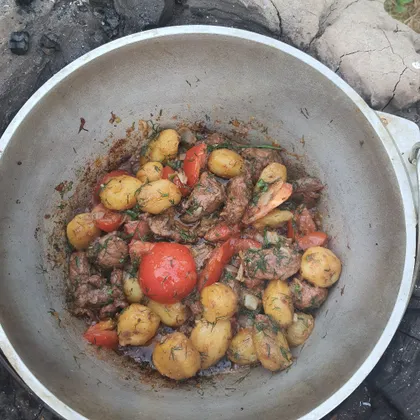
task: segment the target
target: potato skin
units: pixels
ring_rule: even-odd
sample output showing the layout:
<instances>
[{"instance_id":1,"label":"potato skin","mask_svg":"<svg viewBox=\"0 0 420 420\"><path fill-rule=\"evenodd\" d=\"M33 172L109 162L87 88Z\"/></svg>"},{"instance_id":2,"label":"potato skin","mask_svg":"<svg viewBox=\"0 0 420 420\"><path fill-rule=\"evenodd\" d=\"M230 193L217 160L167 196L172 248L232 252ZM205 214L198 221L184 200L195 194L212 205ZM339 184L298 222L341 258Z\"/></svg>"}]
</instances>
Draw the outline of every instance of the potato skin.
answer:
<instances>
[{"instance_id":1,"label":"potato skin","mask_svg":"<svg viewBox=\"0 0 420 420\"><path fill-rule=\"evenodd\" d=\"M139 179L142 183L146 183L154 181L156 181L162 178L163 165L159 162L149 162L145 164L139 169L139 170L136 175L136 178Z\"/></svg>"},{"instance_id":2,"label":"potato skin","mask_svg":"<svg viewBox=\"0 0 420 420\"><path fill-rule=\"evenodd\" d=\"M80 250L87 249L91 242L95 239L100 236L101 230L95 226L93 217L91 213L83 213L75 216L68 224L66 229L67 237L70 243L76 250Z\"/></svg>"},{"instance_id":3,"label":"potato skin","mask_svg":"<svg viewBox=\"0 0 420 420\"><path fill-rule=\"evenodd\" d=\"M252 225L259 230L262 230L267 227L268 228L277 228L281 226L293 218L293 213L287 210L274 209L265 216L257 221Z\"/></svg>"},{"instance_id":4,"label":"potato skin","mask_svg":"<svg viewBox=\"0 0 420 420\"><path fill-rule=\"evenodd\" d=\"M177 205L180 201L182 197L180 190L175 184L168 180L164 179L159 179L161 180L153 181L143 186L138 193L137 200L140 207L143 211L153 214L160 214L172 206Z\"/></svg>"},{"instance_id":5,"label":"potato skin","mask_svg":"<svg viewBox=\"0 0 420 420\"><path fill-rule=\"evenodd\" d=\"M199 352L194 347L190 339L180 332L175 332L164 337L161 342L156 345L152 355L152 359L155 366L159 373L172 379L179 380L185 379L194 376L200 368L201 364Z\"/></svg>"},{"instance_id":6,"label":"potato skin","mask_svg":"<svg viewBox=\"0 0 420 420\"><path fill-rule=\"evenodd\" d=\"M301 312L296 312L294 316L293 322L288 328L285 334L290 347L296 347L302 345L309 337L313 330L314 326L314 319L312 315Z\"/></svg>"},{"instance_id":7,"label":"potato skin","mask_svg":"<svg viewBox=\"0 0 420 420\"><path fill-rule=\"evenodd\" d=\"M156 302L150 299L147 306L160 317L162 323L168 326L173 327L178 327L182 325L186 321L188 316L186 306L180 302L177 302L173 304L163 304Z\"/></svg>"},{"instance_id":8,"label":"potato skin","mask_svg":"<svg viewBox=\"0 0 420 420\"><path fill-rule=\"evenodd\" d=\"M284 182L288 181L287 180L287 170L286 166L276 162L273 162L265 167L262 172L259 179L265 181L265 182L270 184L280 179Z\"/></svg>"},{"instance_id":9,"label":"potato skin","mask_svg":"<svg viewBox=\"0 0 420 420\"><path fill-rule=\"evenodd\" d=\"M341 262L335 254L329 249L317 246L317 247L308 248L302 256L301 269L301 273L303 278L315 286L326 288L330 287L339 279L341 272Z\"/></svg>"},{"instance_id":10,"label":"potato skin","mask_svg":"<svg viewBox=\"0 0 420 420\"><path fill-rule=\"evenodd\" d=\"M137 277L133 277L128 273L125 272L123 279L123 290L125 295L128 302L133 303L140 303L144 296L143 292L138 281Z\"/></svg>"},{"instance_id":11,"label":"potato skin","mask_svg":"<svg viewBox=\"0 0 420 420\"><path fill-rule=\"evenodd\" d=\"M170 159L175 158L178 152L178 148L180 140L179 134L173 129L165 129L159 133L158 137L150 143L146 157L148 161L152 161L163 162Z\"/></svg>"},{"instance_id":12,"label":"potato skin","mask_svg":"<svg viewBox=\"0 0 420 420\"><path fill-rule=\"evenodd\" d=\"M119 211L129 209L135 206L137 202L136 195L140 188L142 187L143 183L135 177L127 175L121 175L110 179L101 189L99 195L102 203L106 208Z\"/></svg>"},{"instance_id":13,"label":"potato skin","mask_svg":"<svg viewBox=\"0 0 420 420\"><path fill-rule=\"evenodd\" d=\"M280 280L274 280L269 282L263 294L263 305L265 314L269 315L281 328L286 328L293 323L293 303L290 290L287 282Z\"/></svg>"},{"instance_id":14,"label":"potato skin","mask_svg":"<svg viewBox=\"0 0 420 420\"><path fill-rule=\"evenodd\" d=\"M158 315L145 306L137 303L133 303L122 312L118 320L117 330L119 339L119 343L121 346L125 346L129 345L138 346L144 345L148 341L155 336L155 335L160 323L160 319Z\"/></svg>"},{"instance_id":15,"label":"potato skin","mask_svg":"<svg viewBox=\"0 0 420 420\"><path fill-rule=\"evenodd\" d=\"M237 153L231 150L227 149L217 149L210 153L208 160L208 167L211 172L216 175L223 178L229 179L239 175L243 172L244 166L244 159Z\"/></svg>"},{"instance_id":16,"label":"potato skin","mask_svg":"<svg viewBox=\"0 0 420 420\"><path fill-rule=\"evenodd\" d=\"M201 357L201 368L205 369L217 363L225 354L229 346L230 339L232 338L231 324L229 320L221 320L214 323L210 323L205 320L197 320L194 329L192 330L190 338L193 345L199 352Z\"/></svg>"},{"instance_id":17,"label":"potato skin","mask_svg":"<svg viewBox=\"0 0 420 420\"><path fill-rule=\"evenodd\" d=\"M206 320L213 323L220 320L231 318L237 310L238 298L234 291L230 287L220 283L216 283L204 288L201 292L200 300L203 306L203 315Z\"/></svg>"},{"instance_id":18,"label":"potato skin","mask_svg":"<svg viewBox=\"0 0 420 420\"><path fill-rule=\"evenodd\" d=\"M258 360L253 339L253 332L252 328L244 328L239 331L233 338L228 349L227 354L228 358L234 363L241 365L250 365L254 364L258 362Z\"/></svg>"}]
</instances>

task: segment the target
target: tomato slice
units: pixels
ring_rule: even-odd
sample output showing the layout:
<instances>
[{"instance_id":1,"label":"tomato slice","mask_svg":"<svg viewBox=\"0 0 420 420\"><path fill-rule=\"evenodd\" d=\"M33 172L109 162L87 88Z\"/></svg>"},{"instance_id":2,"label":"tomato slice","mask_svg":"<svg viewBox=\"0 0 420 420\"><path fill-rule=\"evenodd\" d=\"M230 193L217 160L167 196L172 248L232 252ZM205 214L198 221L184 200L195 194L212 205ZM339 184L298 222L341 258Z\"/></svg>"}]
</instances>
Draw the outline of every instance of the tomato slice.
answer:
<instances>
[{"instance_id":1,"label":"tomato slice","mask_svg":"<svg viewBox=\"0 0 420 420\"><path fill-rule=\"evenodd\" d=\"M191 187L195 186L198 181L200 174L200 170L204 167L206 159L207 148L206 144L202 143L194 146L186 152L186 156L183 164L183 168L185 173L187 177L187 185Z\"/></svg>"},{"instance_id":2,"label":"tomato slice","mask_svg":"<svg viewBox=\"0 0 420 420\"><path fill-rule=\"evenodd\" d=\"M295 232L293 224L293 220L288 220L287 225L287 236L288 238L293 239L295 238Z\"/></svg>"},{"instance_id":3,"label":"tomato slice","mask_svg":"<svg viewBox=\"0 0 420 420\"><path fill-rule=\"evenodd\" d=\"M123 214L108 209L103 206L103 204L98 204L93 208L92 213L93 219L95 226L102 230L106 232L111 232L117 230L121 225L124 222L125 218Z\"/></svg>"},{"instance_id":4,"label":"tomato slice","mask_svg":"<svg viewBox=\"0 0 420 420\"><path fill-rule=\"evenodd\" d=\"M84 333L83 337L92 344L104 347L113 349L117 348L118 344L118 337L117 332L115 329L116 325L114 321L110 320L102 321L88 328L88 330Z\"/></svg>"},{"instance_id":5,"label":"tomato slice","mask_svg":"<svg viewBox=\"0 0 420 420\"><path fill-rule=\"evenodd\" d=\"M234 255L241 251L252 248L261 248L262 244L257 241L250 239L246 239L230 238L222 244L214 249L211 254L208 262L200 274L198 282L198 290L200 291L205 287L219 281L224 269L224 268Z\"/></svg>"},{"instance_id":6,"label":"tomato slice","mask_svg":"<svg viewBox=\"0 0 420 420\"><path fill-rule=\"evenodd\" d=\"M239 225L230 226L223 222L208 231L204 237L208 242L214 242L225 241L231 237L239 234L240 230Z\"/></svg>"},{"instance_id":7,"label":"tomato slice","mask_svg":"<svg viewBox=\"0 0 420 420\"><path fill-rule=\"evenodd\" d=\"M106 174L99 180L98 181L94 188L93 193L93 202L95 205L101 203L99 196L99 194L101 190L101 185L103 185L107 183L111 178L123 175L127 175L131 176L131 175L128 171L122 170L115 170Z\"/></svg>"},{"instance_id":8,"label":"tomato slice","mask_svg":"<svg viewBox=\"0 0 420 420\"><path fill-rule=\"evenodd\" d=\"M326 244L328 237L324 232L312 232L302 237L296 239L299 246L302 250L305 250L311 247L318 246L323 246Z\"/></svg>"},{"instance_id":9,"label":"tomato slice","mask_svg":"<svg viewBox=\"0 0 420 420\"><path fill-rule=\"evenodd\" d=\"M162 175L162 179L167 179L174 183L179 189L183 197L190 193L190 188L185 185L180 179L176 171L171 168L172 167L166 166L163 168Z\"/></svg>"},{"instance_id":10,"label":"tomato slice","mask_svg":"<svg viewBox=\"0 0 420 420\"><path fill-rule=\"evenodd\" d=\"M295 214L296 226L297 224L298 229L301 234L306 235L312 232L316 232L316 225L309 210L305 207L303 208L298 210Z\"/></svg>"},{"instance_id":11,"label":"tomato slice","mask_svg":"<svg viewBox=\"0 0 420 420\"><path fill-rule=\"evenodd\" d=\"M151 251L143 256L139 267L138 276L140 285L145 294L152 299L160 303L169 304L177 302L187 296L195 287L197 280L197 276L195 262L189 249L185 246L180 244L160 242L155 244Z\"/></svg>"}]
</instances>

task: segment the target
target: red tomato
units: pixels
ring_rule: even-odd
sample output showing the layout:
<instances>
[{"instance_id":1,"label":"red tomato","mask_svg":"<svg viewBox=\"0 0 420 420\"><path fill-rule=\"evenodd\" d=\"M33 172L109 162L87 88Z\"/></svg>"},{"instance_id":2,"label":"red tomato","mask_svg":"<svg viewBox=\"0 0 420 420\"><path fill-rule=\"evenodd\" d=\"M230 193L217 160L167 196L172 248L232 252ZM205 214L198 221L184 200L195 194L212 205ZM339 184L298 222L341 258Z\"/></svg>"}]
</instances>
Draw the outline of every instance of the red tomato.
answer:
<instances>
[{"instance_id":1,"label":"red tomato","mask_svg":"<svg viewBox=\"0 0 420 420\"><path fill-rule=\"evenodd\" d=\"M295 237L295 233L293 225L293 221L291 220L290 219L287 223L287 237L291 239L294 239Z\"/></svg>"},{"instance_id":2,"label":"red tomato","mask_svg":"<svg viewBox=\"0 0 420 420\"><path fill-rule=\"evenodd\" d=\"M116 170L110 172L105 175L99 180L98 181L94 188L93 193L93 202L95 205L100 203L101 202L99 196L100 191L101 189L101 185L103 185L107 183L111 178L123 175L131 175L130 173L124 170Z\"/></svg>"},{"instance_id":3,"label":"red tomato","mask_svg":"<svg viewBox=\"0 0 420 420\"><path fill-rule=\"evenodd\" d=\"M231 238L213 250L207 263L203 270L201 271L198 282L198 290L200 291L205 287L219 281L225 266L235 254L242 250L253 248L260 248L262 247L261 243L251 239L245 239Z\"/></svg>"},{"instance_id":4,"label":"red tomato","mask_svg":"<svg viewBox=\"0 0 420 420\"><path fill-rule=\"evenodd\" d=\"M302 250L305 250L311 247L318 246L324 246L326 243L328 238L326 234L323 232L312 232L302 237L296 239L299 246Z\"/></svg>"},{"instance_id":5,"label":"red tomato","mask_svg":"<svg viewBox=\"0 0 420 420\"><path fill-rule=\"evenodd\" d=\"M141 240L137 240L133 239L129 244L129 252L130 258L132 262L137 261L139 261L144 255L148 253L154 248L155 244L155 243L148 242L144 242Z\"/></svg>"},{"instance_id":6,"label":"red tomato","mask_svg":"<svg viewBox=\"0 0 420 420\"><path fill-rule=\"evenodd\" d=\"M170 167L166 165L163 169L162 174L162 179L167 179L174 183L180 190L182 196L187 196L190 192L190 188L189 188L180 180L178 175L177 172Z\"/></svg>"},{"instance_id":7,"label":"red tomato","mask_svg":"<svg viewBox=\"0 0 420 420\"><path fill-rule=\"evenodd\" d=\"M120 213L105 208L102 204L98 204L93 208L92 213L94 224L100 229L106 232L111 232L117 230L121 225L124 221L125 217Z\"/></svg>"},{"instance_id":8,"label":"red tomato","mask_svg":"<svg viewBox=\"0 0 420 420\"><path fill-rule=\"evenodd\" d=\"M137 221L129 221L124 224L124 232L132 237L132 239L139 240L144 240L150 233L150 228L148 223L144 220L141 220Z\"/></svg>"},{"instance_id":9,"label":"red tomato","mask_svg":"<svg viewBox=\"0 0 420 420\"><path fill-rule=\"evenodd\" d=\"M225 223L221 223L216 226L208 231L204 237L207 241L214 242L225 241L231 237L239 234L240 230L238 225L229 226Z\"/></svg>"},{"instance_id":10,"label":"red tomato","mask_svg":"<svg viewBox=\"0 0 420 420\"><path fill-rule=\"evenodd\" d=\"M295 218L297 227L300 233L304 235L306 235L312 232L316 232L316 226L311 214L308 209L305 207L300 210L298 210L295 214Z\"/></svg>"},{"instance_id":11,"label":"red tomato","mask_svg":"<svg viewBox=\"0 0 420 420\"><path fill-rule=\"evenodd\" d=\"M115 329L115 322L111 320L102 321L88 328L88 330L84 333L83 337L92 344L104 347L113 349L117 348L118 344L118 337L117 332Z\"/></svg>"},{"instance_id":12,"label":"red tomato","mask_svg":"<svg viewBox=\"0 0 420 420\"><path fill-rule=\"evenodd\" d=\"M187 186L193 187L198 181L200 175L200 171L204 165L206 160L207 146L203 143L198 144L187 151L183 166L184 171L187 177Z\"/></svg>"},{"instance_id":13,"label":"red tomato","mask_svg":"<svg viewBox=\"0 0 420 420\"><path fill-rule=\"evenodd\" d=\"M187 296L195 287L197 280L197 274L194 260L189 249L185 246L180 244L159 242L155 244L151 252L143 256L140 265L138 273L138 277L140 285L145 294L152 299L160 303L169 304L177 302Z\"/></svg>"}]
</instances>

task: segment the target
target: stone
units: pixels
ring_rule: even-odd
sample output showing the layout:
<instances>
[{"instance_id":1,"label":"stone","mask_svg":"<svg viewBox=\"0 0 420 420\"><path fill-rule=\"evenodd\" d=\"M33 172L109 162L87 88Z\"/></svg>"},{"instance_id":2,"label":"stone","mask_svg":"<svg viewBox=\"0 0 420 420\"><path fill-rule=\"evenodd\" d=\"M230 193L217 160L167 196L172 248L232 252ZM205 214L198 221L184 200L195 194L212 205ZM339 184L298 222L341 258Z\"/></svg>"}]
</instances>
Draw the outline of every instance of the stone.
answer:
<instances>
[{"instance_id":1,"label":"stone","mask_svg":"<svg viewBox=\"0 0 420 420\"><path fill-rule=\"evenodd\" d=\"M40 41L40 46L44 53L48 55L61 50L60 45L58 41L58 37L51 33L50 33L42 35Z\"/></svg>"},{"instance_id":2,"label":"stone","mask_svg":"<svg viewBox=\"0 0 420 420\"><path fill-rule=\"evenodd\" d=\"M12 32L10 36L9 43L9 47L12 53L16 54L17 55L24 55L28 52L29 48L29 44L30 36L28 32L24 31L19 31L17 32Z\"/></svg>"}]
</instances>

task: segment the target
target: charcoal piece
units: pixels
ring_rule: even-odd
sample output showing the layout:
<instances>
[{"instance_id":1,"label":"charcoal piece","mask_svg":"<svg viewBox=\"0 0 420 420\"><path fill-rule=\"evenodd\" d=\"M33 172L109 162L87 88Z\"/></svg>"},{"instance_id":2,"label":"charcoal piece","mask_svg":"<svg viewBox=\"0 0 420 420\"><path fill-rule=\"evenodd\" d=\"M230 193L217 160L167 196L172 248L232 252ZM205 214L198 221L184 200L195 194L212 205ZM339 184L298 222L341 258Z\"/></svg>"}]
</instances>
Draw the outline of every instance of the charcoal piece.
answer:
<instances>
[{"instance_id":1,"label":"charcoal piece","mask_svg":"<svg viewBox=\"0 0 420 420\"><path fill-rule=\"evenodd\" d=\"M42 35L40 41L40 46L44 53L48 55L61 50L60 45L58 41L58 37L51 33L50 33Z\"/></svg>"},{"instance_id":2,"label":"charcoal piece","mask_svg":"<svg viewBox=\"0 0 420 420\"><path fill-rule=\"evenodd\" d=\"M24 31L20 31L16 32L12 32L10 36L9 43L9 47L12 53L19 55L23 55L27 53L29 49L29 42L30 36L28 32Z\"/></svg>"}]
</instances>

